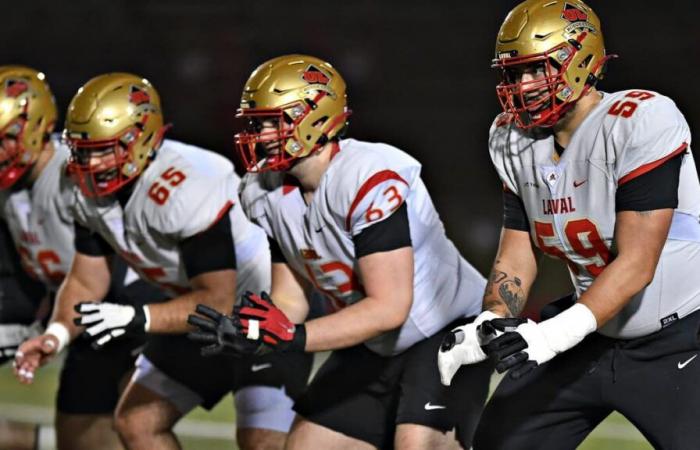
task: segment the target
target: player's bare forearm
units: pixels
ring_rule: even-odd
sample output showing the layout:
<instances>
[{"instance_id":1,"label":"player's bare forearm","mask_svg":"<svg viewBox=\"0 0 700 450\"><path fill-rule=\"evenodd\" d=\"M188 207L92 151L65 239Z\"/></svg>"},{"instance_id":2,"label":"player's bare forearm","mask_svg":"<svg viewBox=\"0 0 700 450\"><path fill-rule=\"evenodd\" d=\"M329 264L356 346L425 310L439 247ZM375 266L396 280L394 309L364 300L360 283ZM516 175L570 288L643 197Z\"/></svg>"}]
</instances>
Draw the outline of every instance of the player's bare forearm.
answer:
<instances>
[{"instance_id":1,"label":"player's bare forearm","mask_svg":"<svg viewBox=\"0 0 700 450\"><path fill-rule=\"evenodd\" d=\"M57 293L52 315L51 322L59 322L67 328L72 339L78 335L83 329L74 325L73 320L77 315L74 308L78 303L86 301L101 301L107 293L111 282L111 276L108 258L101 256L92 256L76 253L69 272L64 279Z\"/></svg>"},{"instance_id":2,"label":"player's bare forearm","mask_svg":"<svg viewBox=\"0 0 700 450\"><path fill-rule=\"evenodd\" d=\"M529 233L522 231L503 228L501 235L499 249L485 289L482 308L504 317L517 317L525 307L530 288L537 274L537 260L530 239Z\"/></svg>"},{"instance_id":3,"label":"player's bare forearm","mask_svg":"<svg viewBox=\"0 0 700 450\"><path fill-rule=\"evenodd\" d=\"M270 295L276 306L281 309L292 322L298 324L304 322L309 312L309 305L307 297L308 286L305 281L300 277L285 263L272 263L271 275L272 287Z\"/></svg>"},{"instance_id":4,"label":"player's bare forearm","mask_svg":"<svg viewBox=\"0 0 700 450\"><path fill-rule=\"evenodd\" d=\"M193 290L163 303L148 304L150 319L149 333L171 333L172 334L185 333L193 329L187 323L187 318L196 308L196 304L204 304L224 314L231 314L236 297L236 272L232 270L220 270L222 271L208 272L195 276L190 281Z\"/></svg>"},{"instance_id":5,"label":"player's bare forearm","mask_svg":"<svg viewBox=\"0 0 700 450\"><path fill-rule=\"evenodd\" d=\"M305 323L307 339L305 351L312 352L334 350L354 346L400 326L404 322L393 321L386 317L386 308L381 299L366 297L364 299L337 312L323 317L311 320Z\"/></svg>"},{"instance_id":6,"label":"player's bare forearm","mask_svg":"<svg viewBox=\"0 0 700 450\"><path fill-rule=\"evenodd\" d=\"M652 281L660 255L667 238L673 214L671 208L644 212L624 211L617 214L615 238L619 254L601 273L594 281L586 292L578 299L594 313L598 327L602 326L618 313L628 303L632 297L643 289Z\"/></svg>"},{"instance_id":7,"label":"player's bare forearm","mask_svg":"<svg viewBox=\"0 0 700 450\"><path fill-rule=\"evenodd\" d=\"M358 262L361 277L367 296L358 302L348 306L333 314L306 322L306 331L307 337L306 350L312 352L344 348L359 344L401 326L407 318L413 301L413 251L410 246L395 250L371 254L360 258Z\"/></svg>"}]
</instances>

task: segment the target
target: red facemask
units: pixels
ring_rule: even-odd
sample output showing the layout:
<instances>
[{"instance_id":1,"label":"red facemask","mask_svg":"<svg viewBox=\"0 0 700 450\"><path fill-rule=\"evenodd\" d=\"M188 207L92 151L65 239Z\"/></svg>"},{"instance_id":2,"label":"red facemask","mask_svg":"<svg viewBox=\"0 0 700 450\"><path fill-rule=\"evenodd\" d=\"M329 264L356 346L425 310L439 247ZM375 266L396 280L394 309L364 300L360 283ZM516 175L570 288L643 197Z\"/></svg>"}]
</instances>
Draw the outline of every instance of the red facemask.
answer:
<instances>
[{"instance_id":1,"label":"red facemask","mask_svg":"<svg viewBox=\"0 0 700 450\"><path fill-rule=\"evenodd\" d=\"M0 131L0 142L5 139L13 139L15 144L13 149L9 149L2 151L3 155L0 161L0 189L8 189L14 185L27 171L32 165L30 161L21 161L26 158L26 150L22 144L24 131L26 124L26 118L20 116Z\"/></svg>"},{"instance_id":2,"label":"red facemask","mask_svg":"<svg viewBox=\"0 0 700 450\"><path fill-rule=\"evenodd\" d=\"M573 95L573 91L564 79L564 75L577 50L572 44L564 43L543 53L517 57L495 60L493 66L502 70L503 81L496 88L499 100L504 111L512 115L518 127L525 129L536 127L550 127L557 123L561 116L574 105L575 101L560 100L557 96L567 98ZM511 75L518 72L517 68L537 68L541 70L542 76L524 82L519 80L519 75ZM567 56L559 66L555 66L554 57L560 52L564 52Z\"/></svg>"},{"instance_id":3,"label":"red facemask","mask_svg":"<svg viewBox=\"0 0 700 450\"><path fill-rule=\"evenodd\" d=\"M294 127L302 119L303 115L296 121L285 126L285 113L279 109L257 109L240 111L237 117L250 119L249 129L235 135L235 146L244 166L248 172L285 171L290 169L297 157L291 155L283 148L288 139L293 138ZM261 123L267 120L277 123L277 129L261 132Z\"/></svg>"},{"instance_id":4,"label":"red facemask","mask_svg":"<svg viewBox=\"0 0 700 450\"><path fill-rule=\"evenodd\" d=\"M71 150L71 157L68 164L68 171L86 197L99 197L112 194L138 176L139 172L132 160L131 149L141 132L140 128L135 127L114 138L101 140L94 140L67 138L67 142ZM110 161L106 164L93 165L90 160L96 157ZM123 168L129 164L133 165L133 175L125 175Z\"/></svg>"}]
</instances>

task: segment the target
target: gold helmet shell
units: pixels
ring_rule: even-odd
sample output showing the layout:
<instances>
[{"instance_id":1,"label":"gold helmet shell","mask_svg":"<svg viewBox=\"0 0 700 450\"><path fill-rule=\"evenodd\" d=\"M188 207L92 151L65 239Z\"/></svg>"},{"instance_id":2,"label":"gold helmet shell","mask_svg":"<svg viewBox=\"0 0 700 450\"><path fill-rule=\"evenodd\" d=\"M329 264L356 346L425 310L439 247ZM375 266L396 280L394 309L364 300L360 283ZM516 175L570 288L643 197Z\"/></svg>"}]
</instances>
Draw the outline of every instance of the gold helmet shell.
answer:
<instances>
[{"instance_id":1,"label":"gold helmet shell","mask_svg":"<svg viewBox=\"0 0 700 450\"><path fill-rule=\"evenodd\" d=\"M0 160L0 188L5 189L13 185L36 161L40 152L50 137L57 117L57 110L54 98L43 73L29 67L14 65L0 66L0 140L10 138L14 140L14 144L11 150L5 149Z\"/></svg>"},{"instance_id":2,"label":"gold helmet shell","mask_svg":"<svg viewBox=\"0 0 700 450\"><path fill-rule=\"evenodd\" d=\"M76 178L83 192L89 196L99 196L111 194L141 174L155 154L162 141L165 130L159 95L151 83L142 77L127 73L109 73L95 77L82 86L70 102L65 123L64 137L73 152L68 168ZM110 161L106 168L104 164L97 166L89 159L99 153L101 159Z\"/></svg>"},{"instance_id":3,"label":"gold helmet shell","mask_svg":"<svg viewBox=\"0 0 700 450\"><path fill-rule=\"evenodd\" d=\"M503 70L503 81L496 89L505 112L513 114L520 127L527 128L534 126L551 126L602 78L606 61L611 57L606 55L600 20L592 9L581 0L527 0L516 6L507 16L498 33L493 67ZM542 79L521 84L513 71L514 67L541 64L545 74ZM550 96L539 99L540 105L532 103L527 93L540 90L547 87ZM541 105L543 106L535 117L531 113L529 122L521 121L523 113L530 113Z\"/></svg>"},{"instance_id":4,"label":"gold helmet shell","mask_svg":"<svg viewBox=\"0 0 700 450\"><path fill-rule=\"evenodd\" d=\"M292 160L308 156L328 142L341 136L347 125L347 118L350 113L347 106L346 84L339 72L326 61L309 55L292 54L274 58L260 65L251 75L245 85L237 117L248 119L253 128L236 135L237 147L248 171L269 170L284 170L290 166ZM258 163L256 149L259 143L278 141L281 147L278 154L267 156L264 166ZM277 119L279 129L274 132L260 133L260 121Z\"/></svg>"}]
</instances>

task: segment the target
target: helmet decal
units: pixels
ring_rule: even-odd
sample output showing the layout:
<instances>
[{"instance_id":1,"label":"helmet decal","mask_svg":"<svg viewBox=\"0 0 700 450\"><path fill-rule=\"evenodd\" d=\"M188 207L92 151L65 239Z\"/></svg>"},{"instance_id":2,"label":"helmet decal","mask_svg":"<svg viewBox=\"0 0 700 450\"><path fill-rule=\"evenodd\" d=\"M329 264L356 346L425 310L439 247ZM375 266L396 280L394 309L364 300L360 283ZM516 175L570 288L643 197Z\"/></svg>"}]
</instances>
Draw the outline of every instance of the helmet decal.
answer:
<instances>
[{"instance_id":1,"label":"helmet decal","mask_svg":"<svg viewBox=\"0 0 700 450\"><path fill-rule=\"evenodd\" d=\"M310 84L321 84L325 86L330 82L330 77L314 65L310 65L302 74L302 79Z\"/></svg>"},{"instance_id":2,"label":"helmet decal","mask_svg":"<svg viewBox=\"0 0 700 450\"><path fill-rule=\"evenodd\" d=\"M569 3L565 3L562 13L561 17L566 20L570 22L587 21L589 15L583 11L575 6Z\"/></svg>"},{"instance_id":3,"label":"helmet decal","mask_svg":"<svg viewBox=\"0 0 700 450\"><path fill-rule=\"evenodd\" d=\"M588 13L581 9L569 3L565 3L564 8L560 17L572 23L564 28L564 34L569 35L580 31L587 30L593 33L596 33L596 29L588 20Z\"/></svg>"},{"instance_id":4,"label":"helmet decal","mask_svg":"<svg viewBox=\"0 0 700 450\"><path fill-rule=\"evenodd\" d=\"M6 86L5 90L6 96L12 98L16 98L27 91L28 91L29 87L26 81L19 79L8 79L6 82Z\"/></svg>"},{"instance_id":5,"label":"helmet decal","mask_svg":"<svg viewBox=\"0 0 700 450\"><path fill-rule=\"evenodd\" d=\"M146 103L150 103L150 97L148 93L143 89L135 85L131 85L129 97L129 101L137 106Z\"/></svg>"}]
</instances>

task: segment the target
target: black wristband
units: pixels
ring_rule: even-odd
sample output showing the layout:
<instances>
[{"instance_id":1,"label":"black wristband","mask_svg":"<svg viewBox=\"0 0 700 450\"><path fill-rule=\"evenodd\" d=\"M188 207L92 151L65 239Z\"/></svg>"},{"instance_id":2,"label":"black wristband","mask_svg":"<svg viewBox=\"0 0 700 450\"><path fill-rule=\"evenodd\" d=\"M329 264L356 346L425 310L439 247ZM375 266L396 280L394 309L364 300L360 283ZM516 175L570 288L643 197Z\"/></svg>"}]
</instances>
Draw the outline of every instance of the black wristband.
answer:
<instances>
[{"instance_id":1,"label":"black wristband","mask_svg":"<svg viewBox=\"0 0 700 450\"><path fill-rule=\"evenodd\" d=\"M306 330L304 324L296 324L294 336L288 347L283 351L294 352L305 352L306 342Z\"/></svg>"}]
</instances>

